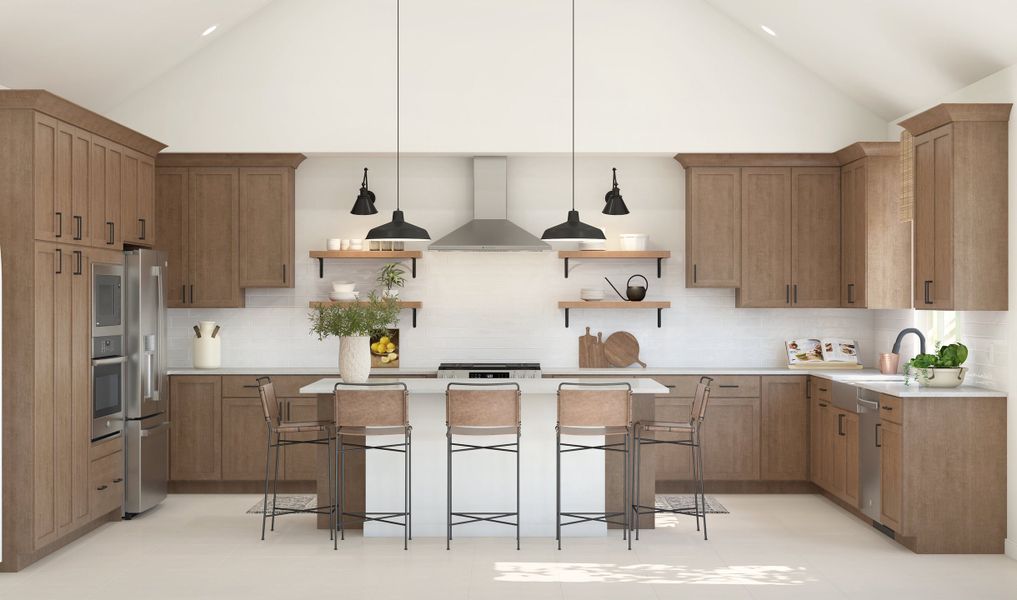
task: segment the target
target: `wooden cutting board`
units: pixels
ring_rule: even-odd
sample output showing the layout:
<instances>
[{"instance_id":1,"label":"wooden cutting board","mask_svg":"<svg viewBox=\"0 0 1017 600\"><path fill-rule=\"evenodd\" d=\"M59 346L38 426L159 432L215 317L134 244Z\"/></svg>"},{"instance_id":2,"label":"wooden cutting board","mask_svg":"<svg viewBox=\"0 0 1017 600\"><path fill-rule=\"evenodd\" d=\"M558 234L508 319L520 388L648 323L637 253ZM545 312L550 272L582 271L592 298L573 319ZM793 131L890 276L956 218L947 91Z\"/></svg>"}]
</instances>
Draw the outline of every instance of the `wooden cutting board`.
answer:
<instances>
[{"instance_id":1,"label":"wooden cutting board","mask_svg":"<svg viewBox=\"0 0 1017 600\"><path fill-rule=\"evenodd\" d=\"M611 366L624 368L636 363L645 368L646 364L639 359L639 344L636 338L629 332L622 331L611 334L604 343L603 350L607 361Z\"/></svg>"},{"instance_id":2,"label":"wooden cutting board","mask_svg":"<svg viewBox=\"0 0 1017 600\"><path fill-rule=\"evenodd\" d=\"M603 350L602 334L599 332L597 337L591 336L590 328L586 326L586 334L579 336L579 368L603 368L608 366Z\"/></svg>"}]
</instances>

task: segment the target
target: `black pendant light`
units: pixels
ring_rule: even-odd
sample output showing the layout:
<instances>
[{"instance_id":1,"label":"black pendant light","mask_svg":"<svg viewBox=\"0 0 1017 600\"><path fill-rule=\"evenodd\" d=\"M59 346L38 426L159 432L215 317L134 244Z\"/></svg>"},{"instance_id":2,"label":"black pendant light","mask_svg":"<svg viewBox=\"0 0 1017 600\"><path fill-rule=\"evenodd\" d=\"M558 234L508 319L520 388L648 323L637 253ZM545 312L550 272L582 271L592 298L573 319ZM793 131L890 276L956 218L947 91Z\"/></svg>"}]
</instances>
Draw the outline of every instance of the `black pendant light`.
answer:
<instances>
[{"instance_id":1,"label":"black pendant light","mask_svg":"<svg viewBox=\"0 0 1017 600\"><path fill-rule=\"evenodd\" d=\"M602 211L603 214L612 215L621 215L630 214L621 195L617 180L616 172L617 168L612 168L612 188L605 196L606 205Z\"/></svg>"},{"instance_id":2,"label":"black pendant light","mask_svg":"<svg viewBox=\"0 0 1017 600\"><path fill-rule=\"evenodd\" d=\"M545 241L567 241L571 242L605 240L606 238L602 230L596 227L584 223L580 220L579 213L575 208L575 0L572 0L572 7L572 141L571 156L572 178L572 207L568 214L567 221L547 229L540 238Z\"/></svg>"},{"instance_id":3,"label":"black pendant light","mask_svg":"<svg viewBox=\"0 0 1017 600\"><path fill-rule=\"evenodd\" d=\"M364 175L361 187L353 208L350 214L357 215L369 215L376 214L378 211L375 205L376 196L368 187L368 168L364 168Z\"/></svg>"},{"instance_id":4,"label":"black pendant light","mask_svg":"<svg viewBox=\"0 0 1017 600\"><path fill-rule=\"evenodd\" d=\"M365 236L367 240L394 241L407 241L430 240L430 236L426 230L405 221L403 213L400 209L400 124L399 120L400 110L400 2L397 0L397 109L396 113L397 131L396 140L397 144L396 165L396 191L397 207L390 222L371 229Z\"/></svg>"}]
</instances>

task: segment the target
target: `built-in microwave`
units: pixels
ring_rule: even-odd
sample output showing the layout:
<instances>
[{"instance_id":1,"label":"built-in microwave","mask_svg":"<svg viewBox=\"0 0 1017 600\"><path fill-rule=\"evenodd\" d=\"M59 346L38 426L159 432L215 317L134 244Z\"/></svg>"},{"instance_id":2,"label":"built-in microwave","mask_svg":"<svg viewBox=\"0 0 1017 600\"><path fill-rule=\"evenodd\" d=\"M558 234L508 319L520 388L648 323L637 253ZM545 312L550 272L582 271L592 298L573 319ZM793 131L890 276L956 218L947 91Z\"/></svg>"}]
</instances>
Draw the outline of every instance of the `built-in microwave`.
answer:
<instances>
[{"instance_id":1,"label":"built-in microwave","mask_svg":"<svg viewBox=\"0 0 1017 600\"><path fill-rule=\"evenodd\" d=\"M123 294L124 268L122 264L109 264L97 263L92 265L92 339L114 336L124 336Z\"/></svg>"}]
</instances>

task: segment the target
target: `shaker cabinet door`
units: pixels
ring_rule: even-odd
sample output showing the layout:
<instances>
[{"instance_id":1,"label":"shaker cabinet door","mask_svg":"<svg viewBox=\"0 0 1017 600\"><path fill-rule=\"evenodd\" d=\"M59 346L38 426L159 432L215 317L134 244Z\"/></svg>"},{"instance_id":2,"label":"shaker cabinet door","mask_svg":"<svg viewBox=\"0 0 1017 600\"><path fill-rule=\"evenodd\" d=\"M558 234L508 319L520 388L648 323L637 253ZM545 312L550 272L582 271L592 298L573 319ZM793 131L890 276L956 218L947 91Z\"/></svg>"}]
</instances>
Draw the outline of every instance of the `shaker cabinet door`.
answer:
<instances>
[{"instance_id":1,"label":"shaker cabinet door","mask_svg":"<svg viewBox=\"0 0 1017 600\"><path fill-rule=\"evenodd\" d=\"M239 207L238 170L234 168L190 168L188 175L189 180L187 249L189 278L187 293L188 305L194 307L243 307L243 294L239 282L239 250L238 219Z\"/></svg>"},{"instance_id":2,"label":"shaker cabinet door","mask_svg":"<svg viewBox=\"0 0 1017 600\"><path fill-rule=\"evenodd\" d=\"M720 287L737 288L741 282L741 168L701 168L697 167L686 169L686 287Z\"/></svg>"},{"instance_id":3,"label":"shaker cabinet door","mask_svg":"<svg viewBox=\"0 0 1017 600\"><path fill-rule=\"evenodd\" d=\"M741 204L741 283L736 295L737 307L791 307L791 255L792 251L791 228L791 168L743 168L741 180L742 199Z\"/></svg>"},{"instance_id":4,"label":"shaker cabinet door","mask_svg":"<svg viewBox=\"0 0 1017 600\"><path fill-rule=\"evenodd\" d=\"M284 168L239 168L239 270L240 287L293 287L294 225L294 192L293 169Z\"/></svg>"},{"instance_id":5,"label":"shaker cabinet door","mask_svg":"<svg viewBox=\"0 0 1017 600\"><path fill-rule=\"evenodd\" d=\"M791 237L792 251L791 304L796 307L840 307L841 227L840 169L836 167L804 167L792 169L792 186Z\"/></svg>"}]
</instances>

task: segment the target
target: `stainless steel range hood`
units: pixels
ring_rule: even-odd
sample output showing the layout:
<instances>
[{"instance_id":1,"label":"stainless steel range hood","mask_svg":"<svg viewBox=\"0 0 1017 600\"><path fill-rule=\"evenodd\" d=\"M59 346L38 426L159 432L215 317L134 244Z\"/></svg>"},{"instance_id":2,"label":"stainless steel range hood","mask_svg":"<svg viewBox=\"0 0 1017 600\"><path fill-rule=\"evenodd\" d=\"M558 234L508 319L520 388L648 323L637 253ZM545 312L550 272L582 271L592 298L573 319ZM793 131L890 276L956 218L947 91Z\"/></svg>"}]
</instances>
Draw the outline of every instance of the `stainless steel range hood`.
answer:
<instances>
[{"instance_id":1,"label":"stainless steel range hood","mask_svg":"<svg viewBox=\"0 0 1017 600\"><path fill-rule=\"evenodd\" d=\"M549 245L507 219L507 161L505 157L474 157L474 219L429 245L429 250L442 251L540 251L551 250Z\"/></svg>"}]
</instances>

